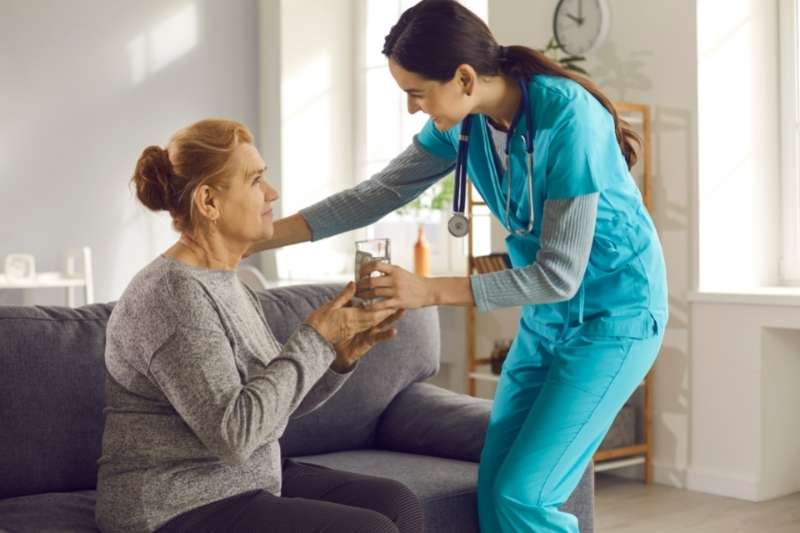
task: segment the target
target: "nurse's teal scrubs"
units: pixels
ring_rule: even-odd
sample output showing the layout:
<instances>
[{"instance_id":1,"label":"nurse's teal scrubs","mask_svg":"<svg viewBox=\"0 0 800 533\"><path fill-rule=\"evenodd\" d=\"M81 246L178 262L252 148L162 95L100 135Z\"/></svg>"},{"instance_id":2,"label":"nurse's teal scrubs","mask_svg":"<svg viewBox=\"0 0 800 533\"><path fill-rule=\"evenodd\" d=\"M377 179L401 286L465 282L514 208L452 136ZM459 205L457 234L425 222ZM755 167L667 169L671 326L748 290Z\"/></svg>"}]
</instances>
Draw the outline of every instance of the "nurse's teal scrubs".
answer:
<instances>
[{"instance_id":1,"label":"nurse's teal scrubs","mask_svg":"<svg viewBox=\"0 0 800 533\"><path fill-rule=\"evenodd\" d=\"M517 334L500 377L479 469L479 511L481 532L578 532L577 518L558 509L572 493L619 410L642 381L653 364L660 348L668 315L667 284L662 250L654 226L615 137L613 118L599 102L575 82L561 77L534 76L527 86L534 130L534 228L524 235L510 234L505 241L514 268L532 265L539 249L544 201L599 193L595 231L587 268L576 295L566 302L523 305ZM482 115L474 116L468 155L468 175L495 216L505 223L505 185L494 161L492 142ZM529 216L525 148L520 138L527 125L519 119L509 153L511 180L511 219L513 228L528 228ZM440 133L430 121L417 137L418 146L444 159L455 160L461 125Z\"/></svg>"}]
</instances>

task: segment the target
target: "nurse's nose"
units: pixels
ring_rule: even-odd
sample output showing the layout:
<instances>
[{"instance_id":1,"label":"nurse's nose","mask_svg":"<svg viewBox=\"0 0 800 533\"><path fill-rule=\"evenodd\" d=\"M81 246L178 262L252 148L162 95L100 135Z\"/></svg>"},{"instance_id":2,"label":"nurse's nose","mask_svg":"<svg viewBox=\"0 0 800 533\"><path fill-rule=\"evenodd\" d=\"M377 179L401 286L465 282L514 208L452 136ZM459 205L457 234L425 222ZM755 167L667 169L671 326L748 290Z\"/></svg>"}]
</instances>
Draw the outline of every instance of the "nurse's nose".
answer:
<instances>
[{"instance_id":1,"label":"nurse's nose","mask_svg":"<svg viewBox=\"0 0 800 533\"><path fill-rule=\"evenodd\" d=\"M408 96L407 99L407 103L408 111L410 114L414 114L418 111L422 110L422 107L418 104L416 99L414 97Z\"/></svg>"}]
</instances>

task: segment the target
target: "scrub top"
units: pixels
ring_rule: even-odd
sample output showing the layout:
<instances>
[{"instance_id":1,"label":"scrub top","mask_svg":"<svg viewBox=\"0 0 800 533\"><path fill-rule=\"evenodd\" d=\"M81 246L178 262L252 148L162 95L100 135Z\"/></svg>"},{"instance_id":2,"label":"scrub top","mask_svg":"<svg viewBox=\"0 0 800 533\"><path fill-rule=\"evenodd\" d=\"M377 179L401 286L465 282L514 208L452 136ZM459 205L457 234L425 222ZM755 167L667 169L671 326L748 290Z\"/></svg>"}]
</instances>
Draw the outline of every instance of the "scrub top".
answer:
<instances>
[{"instance_id":1,"label":"scrub top","mask_svg":"<svg viewBox=\"0 0 800 533\"><path fill-rule=\"evenodd\" d=\"M578 83L563 77L536 75L528 82L528 101L534 129L534 166L533 175L534 225L532 231L521 236L511 233L505 241L514 268L526 267L534 262L540 245L544 202L599 192L595 232L587 268L581 285L573 298L563 302L522 305L520 330L533 335L518 336L515 348L524 349L524 337L540 336L550 341L565 340L571 336L649 338L664 330L668 316L667 281L662 249L653 223L643 204L641 193L629 171L616 139L613 118L606 108ZM484 115L476 115L472 122L467 160L468 175L494 215L505 223L506 184L494 158L493 142ZM510 222L514 229L527 228L529 220L527 162L523 136L527 128L524 115L517 122L510 144L508 162L511 178ZM434 155L451 160L456 159L461 124L442 132L429 120L416 137L417 144Z\"/></svg>"}]
</instances>

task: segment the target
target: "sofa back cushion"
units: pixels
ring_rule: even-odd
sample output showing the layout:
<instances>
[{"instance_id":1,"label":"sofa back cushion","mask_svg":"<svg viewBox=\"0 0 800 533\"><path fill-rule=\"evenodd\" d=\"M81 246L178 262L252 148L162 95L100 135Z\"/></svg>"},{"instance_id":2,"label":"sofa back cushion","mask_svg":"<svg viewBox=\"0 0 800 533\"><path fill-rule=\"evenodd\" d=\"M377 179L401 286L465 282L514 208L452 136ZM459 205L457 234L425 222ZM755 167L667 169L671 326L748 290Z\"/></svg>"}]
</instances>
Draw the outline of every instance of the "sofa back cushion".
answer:
<instances>
[{"instance_id":1,"label":"sofa back cushion","mask_svg":"<svg viewBox=\"0 0 800 533\"><path fill-rule=\"evenodd\" d=\"M114 304L96 304L79 308L0 306L0 498L39 493L92 489L96 486L97 461L101 452L105 374L104 354L106 324ZM407 312L397 326L398 336L377 346L360 361L352 376L330 401L314 412L290 422L281 441L284 456L313 454L373 446L379 417L398 392L410 384L427 378L437 372L439 348L438 316L434 308ZM317 285L280 288L258 294L275 337L283 343L312 310L331 299L342 287Z\"/></svg>"},{"instance_id":2,"label":"sofa back cushion","mask_svg":"<svg viewBox=\"0 0 800 533\"><path fill-rule=\"evenodd\" d=\"M100 455L103 426L103 408L105 369L103 357L106 323L111 311L111 305L97 304L76 309L57 307L16 307L0 306L0 498L45 492L68 491L94 488L96 483L96 462Z\"/></svg>"},{"instance_id":3,"label":"sofa back cushion","mask_svg":"<svg viewBox=\"0 0 800 533\"><path fill-rule=\"evenodd\" d=\"M300 418L291 420L280 442L284 455L289 457L363 448L376 447L376 430L379 419L386 408L399 392L411 384L428 378L438 371L440 347L439 321L436 307L407 311L397 324L398 333L396 337L377 345L360 360L353 374L337 393L319 409ZM332 299L344 287L337 285L313 285L288 287L259 293L260 298L271 329L282 344L312 310Z\"/></svg>"}]
</instances>

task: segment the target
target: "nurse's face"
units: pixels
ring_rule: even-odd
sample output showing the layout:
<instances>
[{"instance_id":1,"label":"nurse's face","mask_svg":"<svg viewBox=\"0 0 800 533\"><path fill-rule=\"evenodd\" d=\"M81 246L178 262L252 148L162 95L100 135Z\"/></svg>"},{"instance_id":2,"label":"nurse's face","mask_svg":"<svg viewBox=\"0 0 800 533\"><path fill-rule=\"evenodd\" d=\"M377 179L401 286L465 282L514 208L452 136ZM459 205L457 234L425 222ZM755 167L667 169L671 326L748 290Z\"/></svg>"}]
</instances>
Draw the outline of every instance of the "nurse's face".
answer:
<instances>
[{"instance_id":1,"label":"nurse's face","mask_svg":"<svg viewBox=\"0 0 800 533\"><path fill-rule=\"evenodd\" d=\"M217 224L220 234L226 239L241 244L248 244L270 238L273 234L272 204L278 197L277 192L266 182L266 169L265 164L258 151L252 144L241 143L231 156L230 166L231 170L218 197L220 215Z\"/></svg>"},{"instance_id":2,"label":"nurse's face","mask_svg":"<svg viewBox=\"0 0 800 533\"><path fill-rule=\"evenodd\" d=\"M428 79L405 69L396 62L389 58L389 68L391 73L398 85L407 95L408 112L412 114L421 111L429 115L438 130L445 131L453 127L460 122L472 111L473 105L471 95L471 80L468 72L464 73L460 67L452 79L444 82Z\"/></svg>"}]
</instances>

